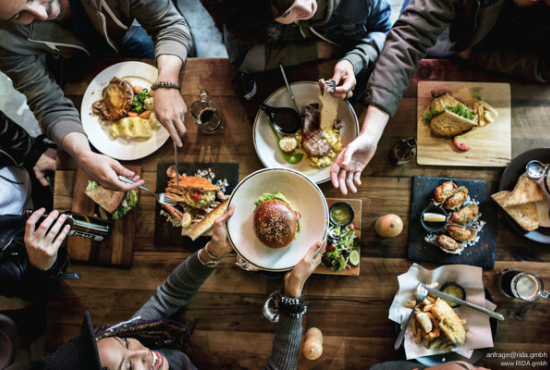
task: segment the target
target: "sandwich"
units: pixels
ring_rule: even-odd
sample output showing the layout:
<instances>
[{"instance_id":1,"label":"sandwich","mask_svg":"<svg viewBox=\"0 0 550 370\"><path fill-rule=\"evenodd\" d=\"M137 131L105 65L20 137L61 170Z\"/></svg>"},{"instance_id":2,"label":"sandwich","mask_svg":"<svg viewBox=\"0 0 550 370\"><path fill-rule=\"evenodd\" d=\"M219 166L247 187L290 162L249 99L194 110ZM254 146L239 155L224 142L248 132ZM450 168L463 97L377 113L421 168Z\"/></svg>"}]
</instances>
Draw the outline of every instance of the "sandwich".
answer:
<instances>
[{"instance_id":1,"label":"sandwich","mask_svg":"<svg viewBox=\"0 0 550 370\"><path fill-rule=\"evenodd\" d=\"M280 249L289 246L296 237L299 232L300 228L299 220L300 214L294 205L280 192L274 193L265 193L254 202L256 208L254 214L253 228L256 235L261 242L269 248Z\"/></svg>"},{"instance_id":2,"label":"sandwich","mask_svg":"<svg viewBox=\"0 0 550 370\"><path fill-rule=\"evenodd\" d=\"M429 111L421 116L427 122L434 134L443 137L453 137L464 133L477 126L477 116L471 112L468 107L454 98L444 91L432 91L432 100Z\"/></svg>"},{"instance_id":3,"label":"sandwich","mask_svg":"<svg viewBox=\"0 0 550 370\"><path fill-rule=\"evenodd\" d=\"M508 214L513 219L526 231L531 231L536 230L539 226L536 206L534 202L507 206L506 203L508 197L513 193L509 191L502 191L491 195L491 198L497 202Z\"/></svg>"},{"instance_id":4,"label":"sandwich","mask_svg":"<svg viewBox=\"0 0 550 370\"><path fill-rule=\"evenodd\" d=\"M519 179L515 186L513 190L505 200L504 205L507 206L511 206L518 205L545 200L545 196L542 189L535 180L531 179L524 173Z\"/></svg>"},{"instance_id":5,"label":"sandwich","mask_svg":"<svg viewBox=\"0 0 550 370\"><path fill-rule=\"evenodd\" d=\"M111 214L113 219L119 219L124 216L137 205L138 196L137 195L137 190L134 189L127 192L110 190L106 189L99 185L94 181L89 181L85 193L90 198L103 209Z\"/></svg>"}]
</instances>

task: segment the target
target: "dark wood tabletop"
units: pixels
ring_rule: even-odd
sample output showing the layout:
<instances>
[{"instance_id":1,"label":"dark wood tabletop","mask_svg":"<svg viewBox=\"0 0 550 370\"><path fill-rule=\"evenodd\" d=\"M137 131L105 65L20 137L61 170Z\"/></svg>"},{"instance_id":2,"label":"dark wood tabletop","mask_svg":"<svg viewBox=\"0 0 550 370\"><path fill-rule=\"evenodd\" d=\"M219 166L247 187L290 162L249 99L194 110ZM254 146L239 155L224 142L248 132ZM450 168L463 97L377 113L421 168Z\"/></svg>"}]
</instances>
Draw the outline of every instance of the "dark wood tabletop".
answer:
<instances>
[{"instance_id":1,"label":"dark wood tabletop","mask_svg":"<svg viewBox=\"0 0 550 370\"><path fill-rule=\"evenodd\" d=\"M406 272L413 262L407 259L407 235L413 176L420 175L483 180L499 182L504 168L437 167L419 166L413 161L403 166L392 166L386 156L397 139L416 135L416 88L419 80L506 82L511 84L512 104L512 158L532 148L550 146L550 86L515 80L507 77L464 68L459 63L446 60L422 60L396 114L389 122L374 157L363 174L358 193L346 197L362 200L361 273L358 277L323 275L312 275L305 288L309 310L304 317L304 327L318 326L324 334L324 353L316 362L300 357L299 369L364 369L383 361L404 358L403 351L394 351L395 325L388 318L389 307L398 288L397 276ZM48 353L79 333L84 311L90 309L95 326L129 319L179 263L196 250L190 246L154 246L155 201L140 190L133 262L131 269L93 266L73 263L68 270L82 273L82 280L62 282L57 296L48 301L46 344ZM224 259L178 318L182 322L196 321L192 337L195 344L188 352L194 364L201 369L260 369L269 357L276 325L263 318L262 307L268 294L281 288L282 279L268 279L235 266L235 256ZM252 140L252 127L258 104L284 83L280 73L276 71L257 76L258 92L252 101L242 101L232 89L233 71L226 59L188 59L181 92L188 106L197 99L200 89L206 88L226 121L224 132L213 136L200 135L187 113L187 132L179 157L180 162L239 162L239 180L263 167L256 154ZM501 357L511 353L545 353L546 367L550 361L550 301L545 298L530 304L507 298L497 291L496 278L499 271L509 267L535 273L550 285L550 247L524 239L512 229L499 210L494 270L483 272L483 282L506 320L499 323L494 348L489 351L505 355L486 356L479 363L493 369L532 368L506 365ZM86 87L97 73L118 60L96 60L77 69L67 69L61 74L64 92L79 107ZM56 172L54 204L56 208L71 208L76 169L75 162L61 151ZM158 161L173 161L173 147L169 141L155 153L143 159L124 163L142 167L142 177L152 189L156 183ZM289 81L305 81L332 76L333 61L287 69ZM374 232L374 223L378 216L393 212L403 219L404 231L395 238L383 239ZM338 198L342 195L329 183L319 185L326 197ZM361 124L364 107L355 102L354 106ZM435 264L421 263L425 268L436 268Z\"/></svg>"}]
</instances>

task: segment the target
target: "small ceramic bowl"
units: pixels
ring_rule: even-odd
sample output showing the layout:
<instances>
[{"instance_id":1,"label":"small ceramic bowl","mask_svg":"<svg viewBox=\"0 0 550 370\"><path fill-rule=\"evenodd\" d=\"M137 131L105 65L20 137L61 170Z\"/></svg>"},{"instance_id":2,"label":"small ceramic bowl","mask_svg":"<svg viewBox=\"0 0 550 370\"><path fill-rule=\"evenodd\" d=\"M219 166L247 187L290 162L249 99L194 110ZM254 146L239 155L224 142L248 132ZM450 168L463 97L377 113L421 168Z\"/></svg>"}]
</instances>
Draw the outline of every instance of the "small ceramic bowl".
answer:
<instances>
[{"instance_id":1,"label":"small ceramic bowl","mask_svg":"<svg viewBox=\"0 0 550 370\"><path fill-rule=\"evenodd\" d=\"M420 221L425 230L434 233L442 231L447 223L448 215L446 211L442 207L431 204L423 210L420 217ZM424 216L428 213L432 213L439 214L445 216L445 221L438 222L432 221L425 221Z\"/></svg>"},{"instance_id":2,"label":"small ceramic bowl","mask_svg":"<svg viewBox=\"0 0 550 370\"><path fill-rule=\"evenodd\" d=\"M459 299L466 300L466 293L464 288L459 284L455 282L448 282L444 284L441 287L440 291L441 291ZM458 304L450 302L446 302L453 308L455 308L459 306Z\"/></svg>"},{"instance_id":3,"label":"small ceramic bowl","mask_svg":"<svg viewBox=\"0 0 550 370\"><path fill-rule=\"evenodd\" d=\"M329 210L329 218L331 223L337 226L344 227L348 225L353 221L354 217L354 211L351 205L345 202L337 202L332 205Z\"/></svg>"}]
</instances>

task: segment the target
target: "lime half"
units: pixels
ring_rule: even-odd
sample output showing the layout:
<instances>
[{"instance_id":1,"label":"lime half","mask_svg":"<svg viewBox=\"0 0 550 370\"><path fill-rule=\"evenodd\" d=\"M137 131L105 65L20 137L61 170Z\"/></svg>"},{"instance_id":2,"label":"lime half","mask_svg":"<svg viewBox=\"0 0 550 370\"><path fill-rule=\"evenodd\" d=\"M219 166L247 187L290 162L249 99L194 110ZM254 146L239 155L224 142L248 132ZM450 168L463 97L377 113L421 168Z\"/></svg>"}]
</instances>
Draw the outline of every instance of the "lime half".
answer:
<instances>
[{"instance_id":1,"label":"lime half","mask_svg":"<svg viewBox=\"0 0 550 370\"><path fill-rule=\"evenodd\" d=\"M355 249L350 252L349 259L350 264L355 267L356 266L358 266L360 262L360 254L358 250L356 249Z\"/></svg>"}]
</instances>

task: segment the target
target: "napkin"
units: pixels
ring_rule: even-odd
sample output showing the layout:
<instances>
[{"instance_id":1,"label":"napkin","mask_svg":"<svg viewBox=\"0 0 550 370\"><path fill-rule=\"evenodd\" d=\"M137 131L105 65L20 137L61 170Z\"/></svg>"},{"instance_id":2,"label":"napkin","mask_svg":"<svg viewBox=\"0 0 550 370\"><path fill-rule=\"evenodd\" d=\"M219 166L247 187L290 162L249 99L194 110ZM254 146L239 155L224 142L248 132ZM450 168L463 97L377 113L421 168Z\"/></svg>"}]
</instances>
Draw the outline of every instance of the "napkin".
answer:
<instances>
[{"instance_id":1,"label":"napkin","mask_svg":"<svg viewBox=\"0 0 550 370\"><path fill-rule=\"evenodd\" d=\"M485 295L482 280L482 271L480 267L465 265L446 265L433 270L426 269L414 263L406 273L398 276L399 288L389 310L389 319L398 323L404 322L413 310L404 306L406 302L412 298L416 288L421 281L427 284L438 282L440 286L447 282L456 282L464 287L468 301L492 310L497 306L485 299ZM462 306L455 309L459 317L467 320L466 325L468 329L464 345L456 347L455 351L466 358L470 358L474 349L493 347L493 340L490 325L489 316L474 309ZM422 343L418 344L414 343L414 338L412 330L408 330L404 339L404 343L407 360L446 352L440 349L429 350Z\"/></svg>"}]
</instances>

